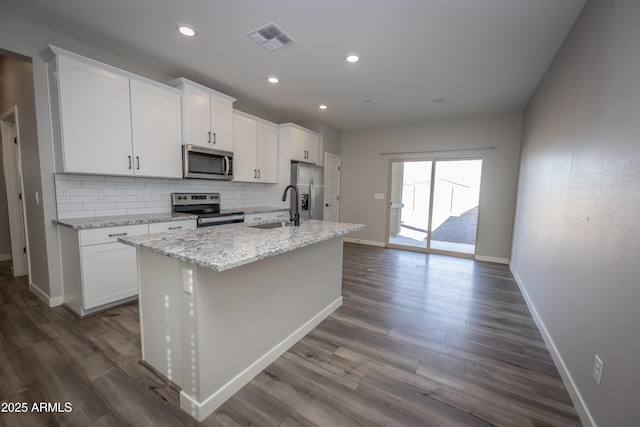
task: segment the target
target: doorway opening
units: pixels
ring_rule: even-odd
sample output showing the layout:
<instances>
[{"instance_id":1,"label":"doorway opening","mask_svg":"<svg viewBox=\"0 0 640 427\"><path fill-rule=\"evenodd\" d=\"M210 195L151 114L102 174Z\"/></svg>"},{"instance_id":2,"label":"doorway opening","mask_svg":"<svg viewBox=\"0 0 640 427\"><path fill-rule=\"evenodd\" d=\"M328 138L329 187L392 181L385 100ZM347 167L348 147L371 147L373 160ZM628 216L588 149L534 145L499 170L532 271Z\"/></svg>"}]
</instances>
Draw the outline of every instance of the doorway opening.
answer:
<instances>
[{"instance_id":1,"label":"doorway opening","mask_svg":"<svg viewBox=\"0 0 640 427\"><path fill-rule=\"evenodd\" d=\"M390 160L390 200L388 212L387 246L402 248L426 252L441 252L467 256L475 256L478 219L479 198L482 158L466 158L462 159L420 159Z\"/></svg>"},{"instance_id":2,"label":"doorway opening","mask_svg":"<svg viewBox=\"0 0 640 427\"><path fill-rule=\"evenodd\" d=\"M18 126L18 110L16 105L0 116L0 139L2 151L2 169L4 174L6 189L10 236L12 268L13 276L23 276L28 274L28 264L25 214L23 196L23 185Z\"/></svg>"}]
</instances>

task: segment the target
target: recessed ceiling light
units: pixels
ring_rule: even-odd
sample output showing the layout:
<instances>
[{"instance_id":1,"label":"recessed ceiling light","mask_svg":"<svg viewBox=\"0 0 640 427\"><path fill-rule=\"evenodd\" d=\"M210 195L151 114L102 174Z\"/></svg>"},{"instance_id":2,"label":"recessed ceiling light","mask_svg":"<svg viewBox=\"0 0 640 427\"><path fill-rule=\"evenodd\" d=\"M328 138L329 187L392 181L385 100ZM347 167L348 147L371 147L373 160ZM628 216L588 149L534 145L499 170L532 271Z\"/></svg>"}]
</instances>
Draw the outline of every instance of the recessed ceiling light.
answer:
<instances>
[{"instance_id":1,"label":"recessed ceiling light","mask_svg":"<svg viewBox=\"0 0 640 427\"><path fill-rule=\"evenodd\" d=\"M319 105L319 109L324 110L325 110L329 107L326 106L328 105L323 104Z\"/></svg>"},{"instance_id":2,"label":"recessed ceiling light","mask_svg":"<svg viewBox=\"0 0 640 427\"><path fill-rule=\"evenodd\" d=\"M355 54L349 54L346 58L347 62L354 63L359 61L359 56Z\"/></svg>"},{"instance_id":3,"label":"recessed ceiling light","mask_svg":"<svg viewBox=\"0 0 640 427\"><path fill-rule=\"evenodd\" d=\"M272 83L274 84L279 82L279 81L278 77L272 76L267 78L268 82Z\"/></svg>"},{"instance_id":4,"label":"recessed ceiling light","mask_svg":"<svg viewBox=\"0 0 640 427\"><path fill-rule=\"evenodd\" d=\"M196 35L196 31L192 27L185 25L179 25L178 27L178 31L185 36L190 37L192 37Z\"/></svg>"}]
</instances>

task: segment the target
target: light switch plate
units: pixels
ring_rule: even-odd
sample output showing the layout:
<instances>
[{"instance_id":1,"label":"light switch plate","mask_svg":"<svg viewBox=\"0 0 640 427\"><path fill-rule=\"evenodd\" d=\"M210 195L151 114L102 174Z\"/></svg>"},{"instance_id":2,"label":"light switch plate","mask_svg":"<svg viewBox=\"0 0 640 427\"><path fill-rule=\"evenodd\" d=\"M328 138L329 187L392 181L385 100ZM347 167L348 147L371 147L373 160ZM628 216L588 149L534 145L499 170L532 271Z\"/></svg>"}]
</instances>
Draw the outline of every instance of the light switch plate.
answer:
<instances>
[{"instance_id":1,"label":"light switch plate","mask_svg":"<svg viewBox=\"0 0 640 427\"><path fill-rule=\"evenodd\" d=\"M374 193L374 199L379 200L384 200L384 193Z\"/></svg>"}]
</instances>

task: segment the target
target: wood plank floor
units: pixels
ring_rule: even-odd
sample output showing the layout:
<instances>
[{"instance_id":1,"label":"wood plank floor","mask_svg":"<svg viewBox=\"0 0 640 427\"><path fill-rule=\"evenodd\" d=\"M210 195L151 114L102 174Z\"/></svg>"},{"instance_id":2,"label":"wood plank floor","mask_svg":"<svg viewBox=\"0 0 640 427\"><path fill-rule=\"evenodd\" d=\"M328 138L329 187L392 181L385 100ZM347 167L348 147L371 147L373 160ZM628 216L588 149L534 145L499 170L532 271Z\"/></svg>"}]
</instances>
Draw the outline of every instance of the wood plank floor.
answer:
<instances>
[{"instance_id":1,"label":"wood plank floor","mask_svg":"<svg viewBox=\"0 0 640 427\"><path fill-rule=\"evenodd\" d=\"M515 426L581 426L566 390L507 267L464 259L349 244L345 244L343 284L344 305L200 424L208 426ZM139 363L140 343L137 304L128 304L79 321L63 307L49 309L27 289L25 278L10 278L8 262L0 262L0 395L5 411L10 403L28 403L29 413L0 413L0 426L104 426L137 425L162 426L200 425L179 409L179 393ZM71 402L71 412L31 412L32 402Z\"/></svg>"}]
</instances>

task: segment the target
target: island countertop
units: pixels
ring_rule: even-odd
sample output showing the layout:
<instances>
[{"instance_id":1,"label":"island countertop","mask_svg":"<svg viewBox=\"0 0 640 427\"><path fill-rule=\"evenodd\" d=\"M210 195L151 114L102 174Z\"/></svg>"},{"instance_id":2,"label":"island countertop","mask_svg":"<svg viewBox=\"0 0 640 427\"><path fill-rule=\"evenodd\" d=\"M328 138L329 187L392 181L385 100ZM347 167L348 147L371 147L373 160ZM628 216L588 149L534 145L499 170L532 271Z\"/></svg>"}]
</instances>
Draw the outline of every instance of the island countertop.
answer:
<instances>
[{"instance_id":1,"label":"island countertop","mask_svg":"<svg viewBox=\"0 0 640 427\"><path fill-rule=\"evenodd\" d=\"M178 231L120 238L121 242L140 249L157 253L220 272L326 240L341 236L351 232L361 230L365 225L314 220L302 221L299 227L291 226L268 229L259 229L245 226L241 223L210 227L202 227L194 230Z\"/></svg>"}]
</instances>

